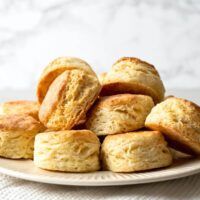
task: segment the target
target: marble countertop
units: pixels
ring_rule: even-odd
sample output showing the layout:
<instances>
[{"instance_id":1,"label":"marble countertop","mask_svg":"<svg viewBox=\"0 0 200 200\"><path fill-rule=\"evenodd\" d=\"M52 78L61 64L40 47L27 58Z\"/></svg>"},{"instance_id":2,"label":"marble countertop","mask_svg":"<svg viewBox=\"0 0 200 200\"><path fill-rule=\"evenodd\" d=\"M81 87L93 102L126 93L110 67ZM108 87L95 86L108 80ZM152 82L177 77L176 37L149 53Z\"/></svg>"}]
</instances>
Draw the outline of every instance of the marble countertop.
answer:
<instances>
[{"instance_id":1,"label":"marble countertop","mask_svg":"<svg viewBox=\"0 0 200 200\"><path fill-rule=\"evenodd\" d=\"M178 1L170 0L104 0L100 1L90 0L52 0L48 1L32 0L9 0L5 1L0 1L0 91L12 91L19 90L34 91L37 80L43 68L54 58L60 56L72 56L81 57L91 64L97 73L109 70L109 69L116 59L123 56L134 56L145 60L155 65L160 72L167 89L177 88L182 89L200 88L200 30L199 26L200 22L200 1L196 0L182 0Z\"/></svg>"}]
</instances>

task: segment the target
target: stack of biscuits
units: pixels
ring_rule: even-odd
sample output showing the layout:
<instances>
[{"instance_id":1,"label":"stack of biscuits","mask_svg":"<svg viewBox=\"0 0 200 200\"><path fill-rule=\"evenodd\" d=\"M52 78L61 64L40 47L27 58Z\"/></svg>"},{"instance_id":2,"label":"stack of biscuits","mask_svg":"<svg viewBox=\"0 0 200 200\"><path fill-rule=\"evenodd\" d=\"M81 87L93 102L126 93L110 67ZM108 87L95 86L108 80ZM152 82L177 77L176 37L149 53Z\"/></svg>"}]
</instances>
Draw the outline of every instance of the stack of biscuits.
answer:
<instances>
[{"instance_id":1,"label":"stack of biscuits","mask_svg":"<svg viewBox=\"0 0 200 200\"><path fill-rule=\"evenodd\" d=\"M97 76L88 63L80 59L71 57L62 57L54 60L44 69L37 86L37 102L31 101L16 101L0 103L0 156L12 159L33 159L36 166L43 169L67 172L90 172L100 170L109 170L115 172L131 172L147 170L170 166L175 158L174 157L170 147L188 155L195 156L200 155L200 107L190 101L172 96L165 98L165 88L158 72L153 65L136 58L126 57L119 59L108 72Z\"/></svg>"}]
</instances>

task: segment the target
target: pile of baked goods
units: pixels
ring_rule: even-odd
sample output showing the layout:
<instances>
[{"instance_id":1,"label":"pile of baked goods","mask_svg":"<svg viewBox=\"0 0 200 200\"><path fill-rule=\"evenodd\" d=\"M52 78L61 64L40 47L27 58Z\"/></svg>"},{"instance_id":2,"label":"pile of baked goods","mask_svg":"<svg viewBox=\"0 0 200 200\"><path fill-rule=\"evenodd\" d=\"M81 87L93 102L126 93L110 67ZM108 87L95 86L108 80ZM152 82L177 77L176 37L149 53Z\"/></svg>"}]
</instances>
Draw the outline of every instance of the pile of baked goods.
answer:
<instances>
[{"instance_id":1,"label":"pile of baked goods","mask_svg":"<svg viewBox=\"0 0 200 200\"><path fill-rule=\"evenodd\" d=\"M108 72L102 74L98 77L87 62L77 58L65 57L61 57L56 59L45 68L39 80L37 87L37 102L29 101L17 101L0 103L0 156L13 159L33 159L35 165L41 169L69 172L90 172L100 170L110 170L114 172L131 172L147 170L170 166L173 162L174 158L169 146L193 156L200 154L200 107L190 101L179 98L173 96L165 97L165 89L159 74L153 65L136 58L126 57L122 58L116 62Z\"/></svg>"}]
</instances>

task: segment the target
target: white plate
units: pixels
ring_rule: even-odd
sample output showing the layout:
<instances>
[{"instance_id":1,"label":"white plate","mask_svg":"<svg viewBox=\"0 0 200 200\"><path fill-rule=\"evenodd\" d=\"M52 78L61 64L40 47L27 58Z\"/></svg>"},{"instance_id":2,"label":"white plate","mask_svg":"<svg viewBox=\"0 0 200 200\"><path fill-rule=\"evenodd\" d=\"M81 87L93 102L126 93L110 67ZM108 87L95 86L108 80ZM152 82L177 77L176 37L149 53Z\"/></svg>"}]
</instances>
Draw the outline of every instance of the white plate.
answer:
<instances>
[{"instance_id":1,"label":"white plate","mask_svg":"<svg viewBox=\"0 0 200 200\"><path fill-rule=\"evenodd\" d=\"M0 172L11 176L27 180L46 183L53 184L65 185L88 186L102 186L125 185L146 183L157 182L179 178L195 174L200 172L200 159L189 159L180 161L169 168L165 168L152 171L137 173L114 173L107 171L102 171L90 173L66 173L54 172L42 170L34 166L33 162L30 160L12 160L0 158Z\"/></svg>"}]
</instances>

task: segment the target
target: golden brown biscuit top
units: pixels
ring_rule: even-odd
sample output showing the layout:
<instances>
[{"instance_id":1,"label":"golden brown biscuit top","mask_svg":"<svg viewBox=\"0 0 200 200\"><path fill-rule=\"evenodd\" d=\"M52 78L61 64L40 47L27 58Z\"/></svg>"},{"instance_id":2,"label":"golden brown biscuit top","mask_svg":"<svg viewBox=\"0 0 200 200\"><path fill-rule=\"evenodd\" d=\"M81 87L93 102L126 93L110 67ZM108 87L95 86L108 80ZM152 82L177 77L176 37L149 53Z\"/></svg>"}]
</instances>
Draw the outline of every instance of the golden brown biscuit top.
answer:
<instances>
[{"instance_id":1,"label":"golden brown biscuit top","mask_svg":"<svg viewBox=\"0 0 200 200\"><path fill-rule=\"evenodd\" d=\"M39 104L37 102L33 101L21 100L17 100L19 101L15 101L5 102L0 104L0 115L19 114L29 114L35 116L37 115L39 108Z\"/></svg>"},{"instance_id":2,"label":"golden brown biscuit top","mask_svg":"<svg viewBox=\"0 0 200 200\"><path fill-rule=\"evenodd\" d=\"M122 134L110 135L106 136L104 143L107 142L114 142L114 144L116 140L121 140L128 143L132 140L134 140L138 146L141 145L145 145L145 141L148 139L149 142L153 142L155 143L156 141L160 143L163 143L164 140L162 134L158 131L139 131L135 132L130 132ZM140 141L140 142L138 141L139 139Z\"/></svg>"},{"instance_id":3,"label":"golden brown biscuit top","mask_svg":"<svg viewBox=\"0 0 200 200\"><path fill-rule=\"evenodd\" d=\"M70 63L76 63L74 62L82 63L86 65L89 65L87 62L79 58L73 57L59 57L55 59L51 62L50 61L50 65L64 65Z\"/></svg>"},{"instance_id":4,"label":"golden brown biscuit top","mask_svg":"<svg viewBox=\"0 0 200 200\"><path fill-rule=\"evenodd\" d=\"M135 65L142 65L150 69L153 74L159 77L160 77L159 73L158 72L154 66L154 65L147 63L147 62L134 57L123 57L121 58L114 63L113 68L119 64L126 63L126 62L130 62L134 64Z\"/></svg>"},{"instance_id":5,"label":"golden brown biscuit top","mask_svg":"<svg viewBox=\"0 0 200 200\"><path fill-rule=\"evenodd\" d=\"M23 114L19 115L15 114L16 115L1 115L0 118L0 131L40 131L44 130L44 126L38 121L32 117L28 115Z\"/></svg>"},{"instance_id":6,"label":"golden brown biscuit top","mask_svg":"<svg viewBox=\"0 0 200 200\"><path fill-rule=\"evenodd\" d=\"M58 58L57 58L48 64L48 66L44 69L42 75L41 73L40 79L38 84L37 89L38 102L41 104L52 82L61 74L65 71L68 70L75 70L73 69L83 70L90 74L96 75L92 69L89 64L82 60L78 58L72 57L60 57Z\"/></svg>"},{"instance_id":7,"label":"golden brown biscuit top","mask_svg":"<svg viewBox=\"0 0 200 200\"><path fill-rule=\"evenodd\" d=\"M169 104L170 106L170 103L178 103L179 106L184 105L188 107L188 111L196 110L200 115L200 107L196 104L195 103L188 100L172 96L168 97L170 98L166 98L164 102ZM161 103L162 105L162 102Z\"/></svg>"},{"instance_id":8,"label":"golden brown biscuit top","mask_svg":"<svg viewBox=\"0 0 200 200\"><path fill-rule=\"evenodd\" d=\"M97 138L96 134L89 130L64 130L66 131L47 132L38 134L38 137L47 139L50 138L54 137L61 142L64 142L66 140L75 140L87 142L93 143L97 143L100 144L98 137Z\"/></svg>"},{"instance_id":9,"label":"golden brown biscuit top","mask_svg":"<svg viewBox=\"0 0 200 200\"><path fill-rule=\"evenodd\" d=\"M59 57L57 58L51 62L49 64L44 70L43 72L44 74L47 73L47 72L52 70L52 68L65 67L67 67L69 69L83 69L87 71L92 72L94 73L92 69L88 63L83 60L79 58L73 57Z\"/></svg>"},{"instance_id":10,"label":"golden brown biscuit top","mask_svg":"<svg viewBox=\"0 0 200 200\"><path fill-rule=\"evenodd\" d=\"M98 101L97 101L95 105L98 107L107 107L112 106L123 105L128 103L133 104L138 102L141 101L149 100L153 102L152 98L149 96L143 95L127 94L117 94L119 95L114 95L110 96L100 97Z\"/></svg>"}]
</instances>

